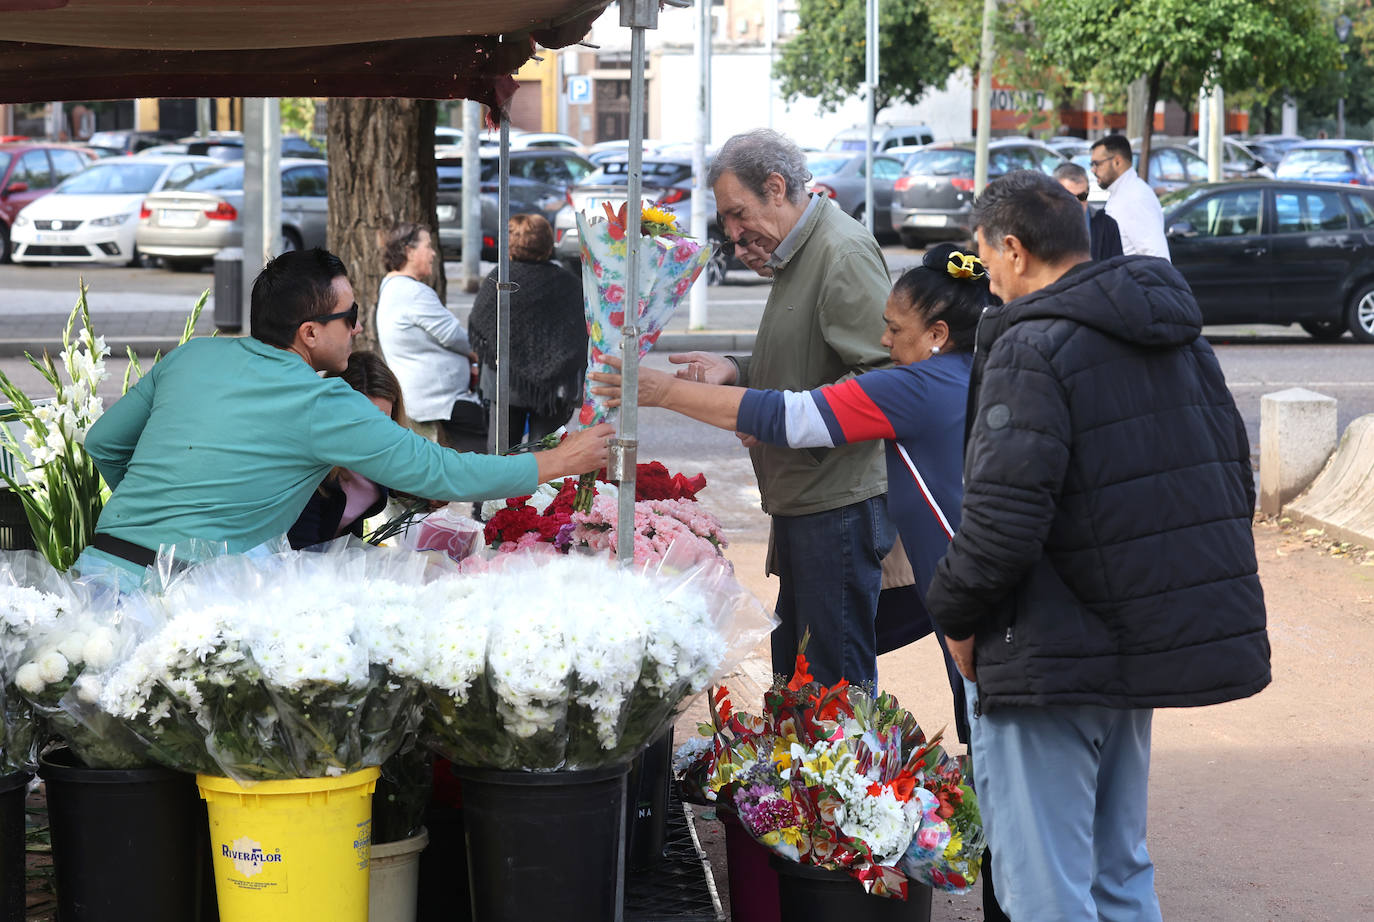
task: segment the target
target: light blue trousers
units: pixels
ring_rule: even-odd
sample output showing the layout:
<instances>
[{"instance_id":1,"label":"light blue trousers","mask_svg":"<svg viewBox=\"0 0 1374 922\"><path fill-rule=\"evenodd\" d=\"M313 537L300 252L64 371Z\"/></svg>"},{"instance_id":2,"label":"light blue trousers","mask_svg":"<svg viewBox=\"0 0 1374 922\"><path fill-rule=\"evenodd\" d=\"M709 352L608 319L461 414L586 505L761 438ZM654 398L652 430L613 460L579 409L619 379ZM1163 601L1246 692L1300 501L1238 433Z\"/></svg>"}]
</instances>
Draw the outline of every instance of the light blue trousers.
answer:
<instances>
[{"instance_id":1,"label":"light blue trousers","mask_svg":"<svg viewBox=\"0 0 1374 922\"><path fill-rule=\"evenodd\" d=\"M1125 710L1094 706L1065 706L1041 708L1002 707L976 716L977 685L966 680L975 784L989 845L995 857L993 873L998 902L1013 922L1160 922L1161 915L1154 887L1154 870L1146 845L1147 806L1152 710Z\"/></svg>"}]
</instances>

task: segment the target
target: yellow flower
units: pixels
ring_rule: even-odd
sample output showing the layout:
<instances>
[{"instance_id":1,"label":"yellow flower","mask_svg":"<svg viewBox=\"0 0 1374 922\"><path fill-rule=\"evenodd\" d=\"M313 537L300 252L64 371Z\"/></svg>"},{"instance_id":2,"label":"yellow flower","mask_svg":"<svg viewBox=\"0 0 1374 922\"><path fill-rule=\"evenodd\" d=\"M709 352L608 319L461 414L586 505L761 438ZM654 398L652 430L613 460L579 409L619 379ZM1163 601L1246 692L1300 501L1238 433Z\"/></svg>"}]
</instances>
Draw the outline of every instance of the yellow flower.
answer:
<instances>
[{"instance_id":1,"label":"yellow flower","mask_svg":"<svg viewBox=\"0 0 1374 922\"><path fill-rule=\"evenodd\" d=\"M676 217L672 212L651 206L644 206L642 213L642 223L648 224L650 223L664 225L675 228Z\"/></svg>"}]
</instances>

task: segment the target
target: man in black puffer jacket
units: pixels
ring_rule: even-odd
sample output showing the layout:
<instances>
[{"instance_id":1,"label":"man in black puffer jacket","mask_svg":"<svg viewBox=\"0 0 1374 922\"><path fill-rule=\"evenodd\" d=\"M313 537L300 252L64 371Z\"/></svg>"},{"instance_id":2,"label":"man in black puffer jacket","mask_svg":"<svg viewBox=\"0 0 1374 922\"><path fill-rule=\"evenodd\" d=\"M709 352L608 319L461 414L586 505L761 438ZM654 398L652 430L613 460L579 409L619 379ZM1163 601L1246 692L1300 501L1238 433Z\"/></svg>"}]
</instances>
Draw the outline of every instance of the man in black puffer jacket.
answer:
<instances>
[{"instance_id":1,"label":"man in black puffer jacket","mask_svg":"<svg viewBox=\"0 0 1374 922\"><path fill-rule=\"evenodd\" d=\"M1247 436L1212 349L1200 335L1201 313L1183 278L1162 258L1127 256L1093 264L1079 203L1049 176L1020 171L990 184L973 212L980 254L1004 306L987 308L980 328L970 388L962 522L927 594L928 610L950 638L951 651L968 680L976 784L992 850L997 897L1014 922L1160 919L1145 831L1152 708L1211 704L1251 696L1270 682L1269 647L1251 528L1255 496Z\"/></svg>"}]
</instances>

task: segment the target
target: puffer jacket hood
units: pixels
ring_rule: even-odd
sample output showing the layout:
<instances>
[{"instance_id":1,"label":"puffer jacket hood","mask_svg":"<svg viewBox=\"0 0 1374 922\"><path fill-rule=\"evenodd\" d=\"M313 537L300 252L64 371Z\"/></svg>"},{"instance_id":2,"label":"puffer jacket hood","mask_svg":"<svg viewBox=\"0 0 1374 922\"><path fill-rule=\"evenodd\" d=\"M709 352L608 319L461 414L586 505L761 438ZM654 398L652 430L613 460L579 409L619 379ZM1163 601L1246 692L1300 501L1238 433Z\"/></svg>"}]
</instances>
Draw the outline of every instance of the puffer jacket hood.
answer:
<instances>
[{"instance_id":1,"label":"puffer jacket hood","mask_svg":"<svg viewBox=\"0 0 1374 922\"><path fill-rule=\"evenodd\" d=\"M1074 267L1053 284L1009 303L1003 308L1005 325L1035 318L1067 318L1117 339L1143 346L1176 347L1191 343L1201 334L1202 314L1180 273L1165 259L1137 256L1120 256L1104 262L1086 262Z\"/></svg>"}]
</instances>

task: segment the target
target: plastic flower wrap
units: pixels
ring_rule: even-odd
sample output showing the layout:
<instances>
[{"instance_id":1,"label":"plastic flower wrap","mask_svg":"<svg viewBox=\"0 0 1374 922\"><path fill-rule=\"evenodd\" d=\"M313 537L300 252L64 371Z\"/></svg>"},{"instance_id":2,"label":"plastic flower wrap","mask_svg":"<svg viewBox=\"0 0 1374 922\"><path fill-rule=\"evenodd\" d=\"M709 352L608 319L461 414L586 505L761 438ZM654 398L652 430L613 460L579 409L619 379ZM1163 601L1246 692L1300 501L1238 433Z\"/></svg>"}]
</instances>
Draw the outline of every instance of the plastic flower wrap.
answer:
<instances>
[{"instance_id":1,"label":"plastic flower wrap","mask_svg":"<svg viewBox=\"0 0 1374 922\"><path fill-rule=\"evenodd\" d=\"M61 738L89 768L129 768L149 764L146 746L117 721L100 714L84 715L69 705L68 697L86 674L111 668L135 643L142 627L114 589L93 584L71 583L44 604L60 599L55 615L32 625L27 632L26 642L13 675L14 686L40 716L48 732Z\"/></svg>"},{"instance_id":2,"label":"plastic flower wrap","mask_svg":"<svg viewBox=\"0 0 1374 922\"><path fill-rule=\"evenodd\" d=\"M32 634L50 631L67 611L80 603L69 585L42 556L32 551L0 552L0 775L35 767L41 733L29 702L15 687L15 677Z\"/></svg>"},{"instance_id":3,"label":"plastic flower wrap","mask_svg":"<svg viewBox=\"0 0 1374 922\"><path fill-rule=\"evenodd\" d=\"M679 235L672 213L644 207L641 216L641 232L646 238L639 249L638 295L632 300L628 291L628 244L626 238L626 207L615 212L606 204L606 220L593 220L578 211L577 219L582 249L584 300L589 335L588 371L597 371L603 356L621 356L627 307L638 311L638 352L641 357L648 352L710 258L710 249ZM616 411L606 406L606 397L592 395L590 379L578 421L586 427L611 418Z\"/></svg>"},{"instance_id":4,"label":"plastic flower wrap","mask_svg":"<svg viewBox=\"0 0 1374 922\"><path fill-rule=\"evenodd\" d=\"M409 676L421 682L429 701L424 732L431 746L456 764L505 769L547 770L592 768L626 761L663 729L684 703L771 631L774 618L717 562L674 572L669 566L632 570L614 567L603 557L512 554L466 564L462 575L435 580L417 616L392 637L397 643L424 648L429 654Z\"/></svg>"},{"instance_id":5,"label":"plastic flower wrap","mask_svg":"<svg viewBox=\"0 0 1374 922\"><path fill-rule=\"evenodd\" d=\"M828 689L811 679L804 656L798 655L796 672L786 686L780 683L765 694L763 715L736 713L725 688L718 689L711 698L712 723L701 728L711 744L685 747L678 767L689 789L734 809L746 831L778 855L799 863L848 872L875 895L906 899L909 878L961 893L973 884L984 847L975 799L956 764L933 739L928 741L913 717L887 693L873 699L865 690L851 687L843 680Z\"/></svg>"},{"instance_id":6,"label":"plastic flower wrap","mask_svg":"<svg viewBox=\"0 0 1374 922\"><path fill-rule=\"evenodd\" d=\"M382 648L376 638L403 633L399 626L413 618L428 562L422 555L354 546L341 540L328 552L289 552L259 557L231 556L207 561L191 569L154 601L165 621L114 667L80 689L148 741L152 757L183 770L213 772L242 781L337 775L380 764L401 746L420 720L414 684L399 677L423 652L392 640Z\"/></svg>"}]
</instances>

